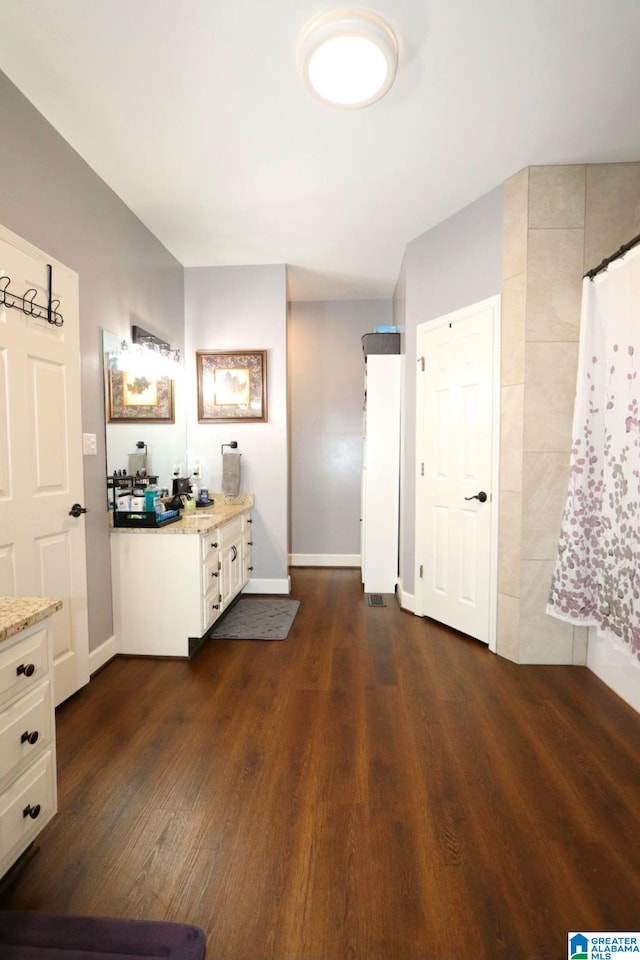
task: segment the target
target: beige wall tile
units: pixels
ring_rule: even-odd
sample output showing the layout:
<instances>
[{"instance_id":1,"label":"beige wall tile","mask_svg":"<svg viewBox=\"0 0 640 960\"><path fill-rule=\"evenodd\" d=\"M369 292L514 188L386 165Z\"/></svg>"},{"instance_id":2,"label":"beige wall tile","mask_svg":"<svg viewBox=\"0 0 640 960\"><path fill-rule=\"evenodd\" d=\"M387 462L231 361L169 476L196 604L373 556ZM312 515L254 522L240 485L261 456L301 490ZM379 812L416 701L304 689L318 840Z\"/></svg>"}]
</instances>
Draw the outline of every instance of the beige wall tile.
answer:
<instances>
[{"instance_id":1,"label":"beige wall tile","mask_svg":"<svg viewBox=\"0 0 640 960\"><path fill-rule=\"evenodd\" d=\"M573 626L546 614L546 606L554 565L553 561L526 560L522 562L522 594L520 604L520 640L519 655L521 663L571 664L573 660Z\"/></svg>"},{"instance_id":2,"label":"beige wall tile","mask_svg":"<svg viewBox=\"0 0 640 960\"><path fill-rule=\"evenodd\" d=\"M556 166L535 166L530 168L529 183L529 228L583 228L585 221L585 165L558 165Z\"/></svg>"},{"instance_id":3,"label":"beige wall tile","mask_svg":"<svg viewBox=\"0 0 640 960\"><path fill-rule=\"evenodd\" d=\"M519 274L507 279L503 282L501 316L501 385L524 383L525 332L526 326L526 274Z\"/></svg>"},{"instance_id":4,"label":"beige wall tile","mask_svg":"<svg viewBox=\"0 0 640 960\"><path fill-rule=\"evenodd\" d=\"M572 342L535 342L527 344L525 363L524 422L523 449L528 452L543 451L569 451L571 444L571 431L575 399L578 345Z\"/></svg>"},{"instance_id":5,"label":"beige wall tile","mask_svg":"<svg viewBox=\"0 0 640 960\"><path fill-rule=\"evenodd\" d=\"M504 386L501 391L501 426L500 449L500 491L520 492L522 488L523 413L524 385Z\"/></svg>"},{"instance_id":6,"label":"beige wall tile","mask_svg":"<svg viewBox=\"0 0 640 960\"><path fill-rule=\"evenodd\" d=\"M498 594L497 636L496 650L498 654L515 662L519 662L519 623L520 603L519 599L509 596Z\"/></svg>"},{"instance_id":7,"label":"beige wall tile","mask_svg":"<svg viewBox=\"0 0 640 960\"><path fill-rule=\"evenodd\" d=\"M526 341L565 341L578 340L580 320L584 250L584 234L582 229L538 229L529 231L526 294Z\"/></svg>"},{"instance_id":8,"label":"beige wall tile","mask_svg":"<svg viewBox=\"0 0 640 960\"><path fill-rule=\"evenodd\" d=\"M516 597L520 597L521 526L522 512L522 498L521 494L509 491L505 491L500 494L499 525L498 586L499 593Z\"/></svg>"},{"instance_id":9,"label":"beige wall tile","mask_svg":"<svg viewBox=\"0 0 640 960\"><path fill-rule=\"evenodd\" d=\"M525 168L507 180L503 186L504 211L503 218L503 279L525 272L526 268L527 248L528 212L528 188L529 168Z\"/></svg>"},{"instance_id":10,"label":"beige wall tile","mask_svg":"<svg viewBox=\"0 0 640 960\"><path fill-rule=\"evenodd\" d=\"M586 172L586 212L585 251L583 273L596 266L605 258L611 255L622 245L640 233L640 163L589 165Z\"/></svg>"},{"instance_id":11,"label":"beige wall tile","mask_svg":"<svg viewBox=\"0 0 640 960\"><path fill-rule=\"evenodd\" d=\"M522 559L555 560L559 531L566 498L570 456L568 452L531 452L523 454L523 478Z\"/></svg>"}]
</instances>

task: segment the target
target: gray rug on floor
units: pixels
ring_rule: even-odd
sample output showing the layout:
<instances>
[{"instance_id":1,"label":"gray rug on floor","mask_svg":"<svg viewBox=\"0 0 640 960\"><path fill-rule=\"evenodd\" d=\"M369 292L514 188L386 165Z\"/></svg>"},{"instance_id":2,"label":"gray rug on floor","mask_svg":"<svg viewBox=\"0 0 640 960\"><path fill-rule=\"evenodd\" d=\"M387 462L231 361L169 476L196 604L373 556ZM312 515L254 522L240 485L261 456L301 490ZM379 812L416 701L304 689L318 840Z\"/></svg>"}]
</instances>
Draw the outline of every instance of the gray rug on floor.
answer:
<instances>
[{"instance_id":1,"label":"gray rug on floor","mask_svg":"<svg viewBox=\"0 0 640 960\"><path fill-rule=\"evenodd\" d=\"M215 628L209 636L214 639L261 640L282 640L286 638L300 605L300 601L277 597L242 597Z\"/></svg>"}]
</instances>

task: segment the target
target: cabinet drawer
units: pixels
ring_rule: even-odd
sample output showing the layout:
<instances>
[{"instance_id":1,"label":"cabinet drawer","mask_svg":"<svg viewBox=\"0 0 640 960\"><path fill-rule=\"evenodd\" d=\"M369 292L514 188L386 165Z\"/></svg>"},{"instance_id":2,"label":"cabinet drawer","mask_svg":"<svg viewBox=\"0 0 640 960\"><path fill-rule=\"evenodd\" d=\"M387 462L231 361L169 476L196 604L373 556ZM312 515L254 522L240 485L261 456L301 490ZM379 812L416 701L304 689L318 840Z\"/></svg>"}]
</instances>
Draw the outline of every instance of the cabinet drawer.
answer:
<instances>
[{"instance_id":1,"label":"cabinet drawer","mask_svg":"<svg viewBox=\"0 0 640 960\"><path fill-rule=\"evenodd\" d=\"M241 538L246 519L245 515L240 515L229 521L222 526L219 531L220 537L220 547L223 548L233 543Z\"/></svg>"},{"instance_id":2,"label":"cabinet drawer","mask_svg":"<svg viewBox=\"0 0 640 960\"><path fill-rule=\"evenodd\" d=\"M219 555L217 551L213 551L202 567L202 593L205 597L209 592L215 588L216 592L219 592L219 570L220 564L219 559Z\"/></svg>"},{"instance_id":3,"label":"cabinet drawer","mask_svg":"<svg viewBox=\"0 0 640 960\"><path fill-rule=\"evenodd\" d=\"M35 757L51 744L53 739L51 697L51 687L48 680L0 712L0 785L18 772L20 768L24 769Z\"/></svg>"},{"instance_id":4,"label":"cabinet drawer","mask_svg":"<svg viewBox=\"0 0 640 960\"><path fill-rule=\"evenodd\" d=\"M21 638L18 642L0 647L0 701L4 701L29 689L39 682L48 671L47 638L47 628L43 627L35 630L26 637Z\"/></svg>"},{"instance_id":5,"label":"cabinet drawer","mask_svg":"<svg viewBox=\"0 0 640 960\"><path fill-rule=\"evenodd\" d=\"M202 535L201 540L201 555L204 562L207 562L213 555L218 553L220 546L220 530L216 529Z\"/></svg>"},{"instance_id":6,"label":"cabinet drawer","mask_svg":"<svg viewBox=\"0 0 640 960\"><path fill-rule=\"evenodd\" d=\"M40 758L0 796L0 864L9 862L12 854L25 848L51 818L56 810L55 771L52 752L48 751Z\"/></svg>"},{"instance_id":7,"label":"cabinet drawer","mask_svg":"<svg viewBox=\"0 0 640 960\"><path fill-rule=\"evenodd\" d=\"M206 632L220 615L222 609L222 605L217 585L202 600L202 636Z\"/></svg>"}]
</instances>

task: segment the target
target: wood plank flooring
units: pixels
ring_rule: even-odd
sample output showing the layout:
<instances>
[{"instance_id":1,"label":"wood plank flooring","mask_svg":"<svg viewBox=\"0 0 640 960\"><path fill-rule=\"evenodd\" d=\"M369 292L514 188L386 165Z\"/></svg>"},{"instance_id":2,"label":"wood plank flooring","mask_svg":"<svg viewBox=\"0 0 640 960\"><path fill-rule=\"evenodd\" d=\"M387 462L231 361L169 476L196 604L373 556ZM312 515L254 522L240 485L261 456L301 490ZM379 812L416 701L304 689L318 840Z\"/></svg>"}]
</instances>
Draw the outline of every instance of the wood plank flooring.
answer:
<instances>
[{"instance_id":1,"label":"wood plank flooring","mask_svg":"<svg viewBox=\"0 0 640 960\"><path fill-rule=\"evenodd\" d=\"M208 958L263 960L294 958L388 960L524 960L565 957L568 930L640 930L640 718L585 668L518 666L490 654L485 647L401 610L390 596L385 607L368 606L355 570L293 570L293 593L302 605L286 642L210 641L191 662L116 658L58 712L59 814L40 836L39 847L1 886L0 907L186 921L202 926L208 936Z\"/></svg>"}]
</instances>

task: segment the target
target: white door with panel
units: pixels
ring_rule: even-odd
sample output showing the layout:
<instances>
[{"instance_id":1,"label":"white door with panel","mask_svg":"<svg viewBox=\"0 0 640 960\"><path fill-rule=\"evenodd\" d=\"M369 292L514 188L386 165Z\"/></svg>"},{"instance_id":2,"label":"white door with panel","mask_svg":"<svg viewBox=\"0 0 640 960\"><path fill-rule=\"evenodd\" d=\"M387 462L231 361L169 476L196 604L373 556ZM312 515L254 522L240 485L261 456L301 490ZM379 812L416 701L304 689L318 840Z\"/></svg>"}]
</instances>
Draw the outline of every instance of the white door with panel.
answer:
<instances>
[{"instance_id":1,"label":"white door with panel","mask_svg":"<svg viewBox=\"0 0 640 960\"><path fill-rule=\"evenodd\" d=\"M89 680L85 528L84 517L69 514L74 504L80 508L84 497L80 395L78 276L4 228L0 228L0 595L53 596L63 599L63 607L52 618L55 705L66 699ZM63 321L58 327L27 305L33 299L46 307L50 293L47 266L51 265L52 295ZM26 313L15 298L27 296Z\"/></svg>"},{"instance_id":2,"label":"white door with panel","mask_svg":"<svg viewBox=\"0 0 640 960\"><path fill-rule=\"evenodd\" d=\"M366 359L364 419L363 428L363 465L361 485L361 574L365 593L394 593L398 577L399 483L400 443L400 401L402 356L395 354L369 354Z\"/></svg>"},{"instance_id":3,"label":"white door with panel","mask_svg":"<svg viewBox=\"0 0 640 960\"><path fill-rule=\"evenodd\" d=\"M499 431L499 373L500 297L495 297L417 327L417 455L418 473L416 487L416 613L433 618L495 648L497 590L497 511Z\"/></svg>"}]
</instances>

